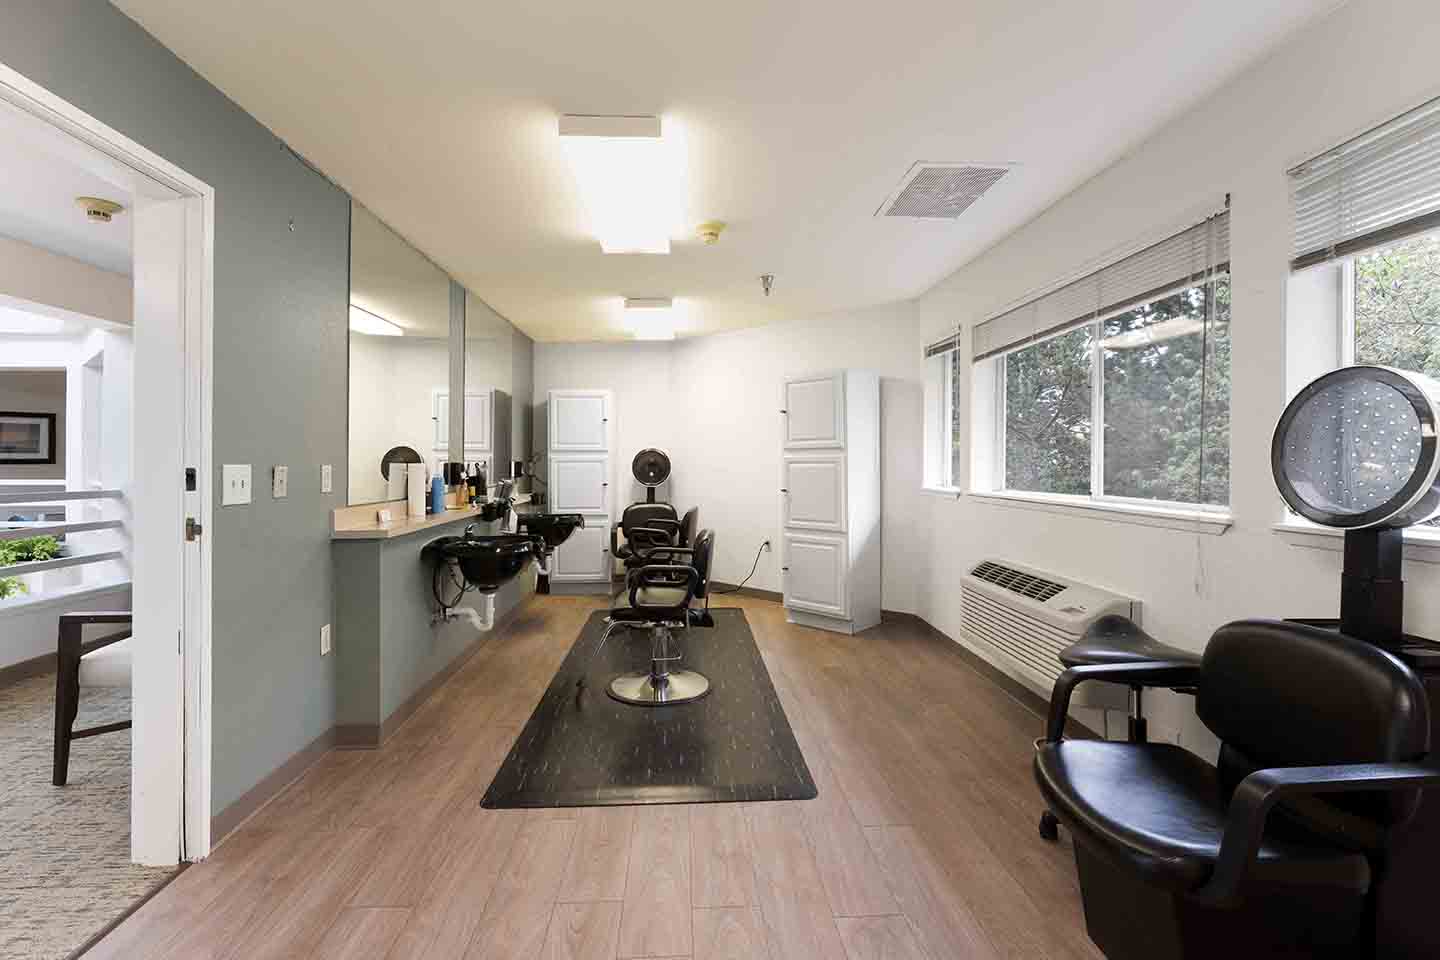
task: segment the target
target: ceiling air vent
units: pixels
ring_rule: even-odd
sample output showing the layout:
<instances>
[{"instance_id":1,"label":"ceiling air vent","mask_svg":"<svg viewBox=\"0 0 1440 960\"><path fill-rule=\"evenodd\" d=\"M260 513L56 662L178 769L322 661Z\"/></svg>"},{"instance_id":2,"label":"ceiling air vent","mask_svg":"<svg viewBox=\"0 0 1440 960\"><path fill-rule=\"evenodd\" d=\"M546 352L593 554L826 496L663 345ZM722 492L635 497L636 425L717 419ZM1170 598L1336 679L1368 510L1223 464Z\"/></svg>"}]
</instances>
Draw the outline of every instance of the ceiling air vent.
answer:
<instances>
[{"instance_id":1,"label":"ceiling air vent","mask_svg":"<svg viewBox=\"0 0 1440 960\"><path fill-rule=\"evenodd\" d=\"M1043 603L1066 589L1066 585L1032 575L1012 567L989 561L983 561L971 571L971 575L980 580L994 584L1012 592Z\"/></svg>"},{"instance_id":2,"label":"ceiling air vent","mask_svg":"<svg viewBox=\"0 0 1440 960\"><path fill-rule=\"evenodd\" d=\"M956 219L988 190L1009 172L1010 166L943 162L919 162L912 166L896 189L876 211L876 216L928 219Z\"/></svg>"}]
</instances>

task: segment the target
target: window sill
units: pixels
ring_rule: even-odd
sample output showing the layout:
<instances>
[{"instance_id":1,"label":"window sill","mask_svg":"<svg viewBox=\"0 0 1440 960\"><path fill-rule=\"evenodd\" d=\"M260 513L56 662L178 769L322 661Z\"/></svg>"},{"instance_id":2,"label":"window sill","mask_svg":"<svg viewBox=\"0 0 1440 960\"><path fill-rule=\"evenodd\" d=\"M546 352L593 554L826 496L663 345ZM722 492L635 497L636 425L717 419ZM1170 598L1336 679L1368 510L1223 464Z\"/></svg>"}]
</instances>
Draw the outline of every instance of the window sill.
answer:
<instances>
[{"instance_id":1,"label":"window sill","mask_svg":"<svg viewBox=\"0 0 1440 960\"><path fill-rule=\"evenodd\" d=\"M1321 526L1297 519L1289 519L1272 524L1272 530L1294 546L1340 552L1343 548L1345 530ZM1440 563L1440 530L1433 531L1410 528L1404 532L1404 560L1428 563Z\"/></svg>"},{"instance_id":2,"label":"window sill","mask_svg":"<svg viewBox=\"0 0 1440 960\"><path fill-rule=\"evenodd\" d=\"M968 496L976 500L1001 506L1025 508L1066 515L1172 529L1218 536L1224 534L1234 522L1229 513L1148 506L1137 504L1010 492L969 491Z\"/></svg>"},{"instance_id":3,"label":"window sill","mask_svg":"<svg viewBox=\"0 0 1440 960\"><path fill-rule=\"evenodd\" d=\"M936 496L948 497L957 499L965 493L961 488L955 487L947 487L927 484L921 486L921 493Z\"/></svg>"}]
</instances>

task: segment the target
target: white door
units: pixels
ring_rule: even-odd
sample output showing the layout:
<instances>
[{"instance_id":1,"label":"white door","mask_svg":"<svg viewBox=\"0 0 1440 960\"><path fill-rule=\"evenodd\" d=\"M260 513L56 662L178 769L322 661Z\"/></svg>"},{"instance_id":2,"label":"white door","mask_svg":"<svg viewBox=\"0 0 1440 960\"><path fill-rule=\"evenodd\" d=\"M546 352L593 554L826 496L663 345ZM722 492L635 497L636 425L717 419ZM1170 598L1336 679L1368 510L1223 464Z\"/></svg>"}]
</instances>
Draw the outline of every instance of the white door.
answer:
<instances>
[{"instance_id":1,"label":"white door","mask_svg":"<svg viewBox=\"0 0 1440 960\"><path fill-rule=\"evenodd\" d=\"M557 549L552 560L551 579L558 582L571 581L591 582L608 580L610 575L609 524L602 522L587 522L586 526L575 530L563 545Z\"/></svg>"},{"instance_id":2,"label":"white door","mask_svg":"<svg viewBox=\"0 0 1440 960\"><path fill-rule=\"evenodd\" d=\"M840 447L844 445L844 380L842 372L808 377L786 378L781 405L785 419L785 447L791 448Z\"/></svg>"},{"instance_id":3,"label":"white door","mask_svg":"<svg viewBox=\"0 0 1440 960\"><path fill-rule=\"evenodd\" d=\"M549 447L551 451L604 451L608 449L609 396L607 391L550 391L549 400Z\"/></svg>"},{"instance_id":4,"label":"white door","mask_svg":"<svg viewBox=\"0 0 1440 960\"><path fill-rule=\"evenodd\" d=\"M846 518L846 471L844 455L838 454L787 455L783 460L781 497L783 526L817 530L844 531Z\"/></svg>"},{"instance_id":5,"label":"white door","mask_svg":"<svg viewBox=\"0 0 1440 960\"><path fill-rule=\"evenodd\" d=\"M489 453L492 448L492 394L488 393L466 393L464 400L464 445L467 460L482 459L471 454Z\"/></svg>"},{"instance_id":6,"label":"white door","mask_svg":"<svg viewBox=\"0 0 1440 960\"><path fill-rule=\"evenodd\" d=\"M785 605L791 608L843 618L848 616L847 589L847 541L844 535L784 533L783 538L783 580Z\"/></svg>"},{"instance_id":7,"label":"white door","mask_svg":"<svg viewBox=\"0 0 1440 960\"><path fill-rule=\"evenodd\" d=\"M550 472L550 491L551 509L557 512L609 515L610 508L609 491L610 461L608 455L579 455L552 456Z\"/></svg>"}]
</instances>

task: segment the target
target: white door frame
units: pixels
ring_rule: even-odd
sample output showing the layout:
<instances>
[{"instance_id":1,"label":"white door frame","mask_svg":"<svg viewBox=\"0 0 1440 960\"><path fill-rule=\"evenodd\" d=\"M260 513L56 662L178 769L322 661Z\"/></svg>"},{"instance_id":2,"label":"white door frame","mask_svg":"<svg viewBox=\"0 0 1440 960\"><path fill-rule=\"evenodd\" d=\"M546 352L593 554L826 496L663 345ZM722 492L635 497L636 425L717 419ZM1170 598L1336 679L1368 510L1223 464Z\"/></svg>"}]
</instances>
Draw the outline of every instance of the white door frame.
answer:
<instances>
[{"instance_id":1,"label":"white door frame","mask_svg":"<svg viewBox=\"0 0 1440 960\"><path fill-rule=\"evenodd\" d=\"M213 257L214 190L207 184L0 63L0 110L9 130L128 190L136 200L127 215L135 232L135 362L130 499L135 562L131 838L133 861L157 865L204 858L210 847L211 717L211 549ZM188 544L184 537L184 518L193 516L207 534ZM183 468L197 468L196 491L186 492Z\"/></svg>"}]
</instances>

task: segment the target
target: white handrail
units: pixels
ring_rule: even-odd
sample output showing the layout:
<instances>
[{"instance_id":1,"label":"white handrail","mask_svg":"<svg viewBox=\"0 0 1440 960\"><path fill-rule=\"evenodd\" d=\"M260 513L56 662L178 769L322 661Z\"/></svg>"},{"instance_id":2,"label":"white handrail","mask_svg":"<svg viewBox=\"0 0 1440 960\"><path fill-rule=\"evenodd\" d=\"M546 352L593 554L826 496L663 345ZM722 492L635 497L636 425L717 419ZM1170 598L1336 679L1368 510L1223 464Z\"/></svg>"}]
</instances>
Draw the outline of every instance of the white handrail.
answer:
<instances>
[{"instance_id":1,"label":"white handrail","mask_svg":"<svg viewBox=\"0 0 1440 960\"><path fill-rule=\"evenodd\" d=\"M74 566L123 559L124 551L113 550L59 557L41 561L29 561L8 565L0 565L0 578L25 575Z\"/></svg>"},{"instance_id":2,"label":"white handrail","mask_svg":"<svg viewBox=\"0 0 1440 960\"><path fill-rule=\"evenodd\" d=\"M96 521L62 522L10 522L0 521L0 541L15 540L47 535L76 533L86 531L124 528L123 520L101 520Z\"/></svg>"},{"instance_id":3,"label":"white handrail","mask_svg":"<svg viewBox=\"0 0 1440 960\"><path fill-rule=\"evenodd\" d=\"M40 506L59 502L108 499L119 499L123 497L123 492L119 490L102 489L90 491L57 491L49 493L0 493L0 505Z\"/></svg>"}]
</instances>

